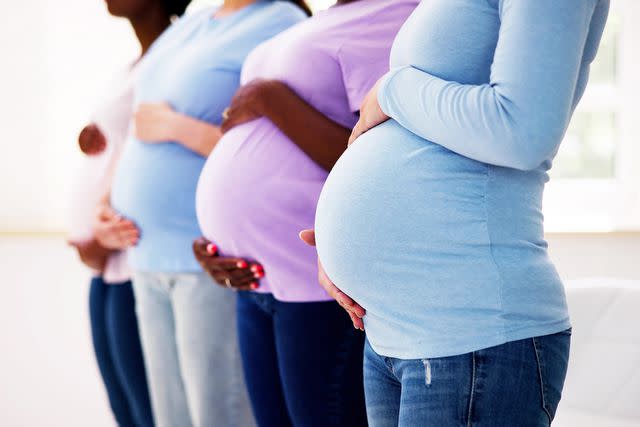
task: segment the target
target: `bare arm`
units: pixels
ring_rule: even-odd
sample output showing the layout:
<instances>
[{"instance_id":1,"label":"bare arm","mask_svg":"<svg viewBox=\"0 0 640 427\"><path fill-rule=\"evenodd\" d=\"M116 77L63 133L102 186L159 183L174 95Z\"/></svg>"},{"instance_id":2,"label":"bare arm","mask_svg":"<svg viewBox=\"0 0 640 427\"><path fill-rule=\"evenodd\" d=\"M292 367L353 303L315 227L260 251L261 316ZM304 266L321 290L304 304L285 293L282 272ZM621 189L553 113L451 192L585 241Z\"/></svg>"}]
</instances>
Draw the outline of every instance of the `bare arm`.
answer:
<instances>
[{"instance_id":1,"label":"bare arm","mask_svg":"<svg viewBox=\"0 0 640 427\"><path fill-rule=\"evenodd\" d=\"M346 148L350 130L328 118L300 97L284 83L276 80L256 80L242 87L235 96L228 111L228 117L221 126L223 132L237 125L259 117L267 117L288 137L315 162L326 170L330 170Z\"/></svg>"},{"instance_id":2,"label":"bare arm","mask_svg":"<svg viewBox=\"0 0 640 427\"><path fill-rule=\"evenodd\" d=\"M216 145L222 134L219 127L211 124L174 111L169 104L163 103L156 104L141 104L134 114L135 134L137 138L148 143L177 142L206 158Z\"/></svg>"}]
</instances>

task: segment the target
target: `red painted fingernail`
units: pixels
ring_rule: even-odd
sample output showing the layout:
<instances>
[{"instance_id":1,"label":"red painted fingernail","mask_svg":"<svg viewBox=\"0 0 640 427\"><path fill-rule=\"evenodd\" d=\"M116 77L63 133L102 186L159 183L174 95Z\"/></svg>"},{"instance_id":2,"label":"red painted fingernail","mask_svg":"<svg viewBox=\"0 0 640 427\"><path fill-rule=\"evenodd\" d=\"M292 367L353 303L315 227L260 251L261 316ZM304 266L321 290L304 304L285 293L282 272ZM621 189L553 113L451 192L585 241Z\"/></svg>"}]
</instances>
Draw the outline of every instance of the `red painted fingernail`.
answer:
<instances>
[{"instance_id":1,"label":"red painted fingernail","mask_svg":"<svg viewBox=\"0 0 640 427\"><path fill-rule=\"evenodd\" d=\"M254 278L259 279L265 276L264 272L262 271L258 271L254 273Z\"/></svg>"},{"instance_id":2,"label":"red painted fingernail","mask_svg":"<svg viewBox=\"0 0 640 427\"><path fill-rule=\"evenodd\" d=\"M257 264L252 264L251 267L251 271L255 273L262 272L264 271L263 267L261 265Z\"/></svg>"},{"instance_id":3,"label":"red painted fingernail","mask_svg":"<svg viewBox=\"0 0 640 427\"><path fill-rule=\"evenodd\" d=\"M209 255L214 255L217 253L218 249L218 248L215 244L211 243L210 243L206 245L206 250Z\"/></svg>"},{"instance_id":4,"label":"red painted fingernail","mask_svg":"<svg viewBox=\"0 0 640 427\"><path fill-rule=\"evenodd\" d=\"M256 289L259 287L258 283L254 282L253 281L250 285L250 288L255 290Z\"/></svg>"},{"instance_id":5,"label":"red painted fingernail","mask_svg":"<svg viewBox=\"0 0 640 427\"><path fill-rule=\"evenodd\" d=\"M247 268L248 264L244 261L238 261L236 265L237 265L237 268Z\"/></svg>"}]
</instances>

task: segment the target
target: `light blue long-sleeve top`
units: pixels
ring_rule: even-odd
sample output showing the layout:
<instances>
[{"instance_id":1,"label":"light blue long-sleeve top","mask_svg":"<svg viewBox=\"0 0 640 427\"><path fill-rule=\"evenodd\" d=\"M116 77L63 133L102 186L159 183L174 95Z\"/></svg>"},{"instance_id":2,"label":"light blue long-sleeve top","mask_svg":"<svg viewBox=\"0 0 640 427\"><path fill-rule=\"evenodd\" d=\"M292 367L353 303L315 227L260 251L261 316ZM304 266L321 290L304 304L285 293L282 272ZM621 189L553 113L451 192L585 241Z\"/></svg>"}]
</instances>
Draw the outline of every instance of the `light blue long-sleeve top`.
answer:
<instances>
[{"instance_id":1,"label":"light blue long-sleeve top","mask_svg":"<svg viewBox=\"0 0 640 427\"><path fill-rule=\"evenodd\" d=\"M584 91L608 13L609 0L432 0L422 2L400 31L391 51L391 70L380 83L378 97L382 110L392 119L362 135L343 155L329 176L319 202L316 223L318 254L330 278L366 309L365 327L370 344L378 354L408 359L457 355L520 339L554 333L570 327L563 286L548 256L543 234L542 195L548 172L576 105Z\"/></svg>"},{"instance_id":2,"label":"light blue long-sleeve top","mask_svg":"<svg viewBox=\"0 0 640 427\"><path fill-rule=\"evenodd\" d=\"M134 86L134 103L167 102L178 112L214 125L219 125L224 111L239 86L241 69L246 57L256 46L306 18L305 13L291 2L259 0L230 15L220 18L213 17L217 7L207 8L180 19L164 32L154 43L139 65ZM176 142L146 143L138 140L132 135L127 142L115 174L112 190L112 205L121 213L134 221L142 232L138 245L129 250L129 262L135 271L194 272L201 269L194 257L191 248L192 241L202 234L199 227L195 207L196 186L206 159Z\"/></svg>"}]
</instances>

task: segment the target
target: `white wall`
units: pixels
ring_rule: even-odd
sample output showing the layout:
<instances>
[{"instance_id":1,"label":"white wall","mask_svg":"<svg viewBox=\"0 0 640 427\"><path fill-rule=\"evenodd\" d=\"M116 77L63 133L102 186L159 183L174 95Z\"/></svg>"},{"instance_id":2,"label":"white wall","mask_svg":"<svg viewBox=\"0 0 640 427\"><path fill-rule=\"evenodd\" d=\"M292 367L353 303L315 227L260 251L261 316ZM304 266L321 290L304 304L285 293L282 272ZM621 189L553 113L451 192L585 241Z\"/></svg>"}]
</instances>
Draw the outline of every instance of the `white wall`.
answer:
<instances>
[{"instance_id":1,"label":"white wall","mask_svg":"<svg viewBox=\"0 0 640 427\"><path fill-rule=\"evenodd\" d=\"M640 280L640 233L634 233L552 234L547 235L550 255L564 280L569 280L590 277L608 277Z\"/></svg>"},{"instance_id":2,"label":"white wall","mask_svg":"<svg viewBox=\"0 0 640 427\"><path fill-rule=\"evenodd\" d=\"M116 69L135 57L138 49L127 22L108 17L104 2L99 0L68 0L62 3L45 0L27 0L13 3L0 14L0 51L4 56L0 74L0 136L0 231L24 230L60 230L64 228L68 185L75 162L78 158L77 135L87 119L101 88Z\"/></svg>"}]
</instances>

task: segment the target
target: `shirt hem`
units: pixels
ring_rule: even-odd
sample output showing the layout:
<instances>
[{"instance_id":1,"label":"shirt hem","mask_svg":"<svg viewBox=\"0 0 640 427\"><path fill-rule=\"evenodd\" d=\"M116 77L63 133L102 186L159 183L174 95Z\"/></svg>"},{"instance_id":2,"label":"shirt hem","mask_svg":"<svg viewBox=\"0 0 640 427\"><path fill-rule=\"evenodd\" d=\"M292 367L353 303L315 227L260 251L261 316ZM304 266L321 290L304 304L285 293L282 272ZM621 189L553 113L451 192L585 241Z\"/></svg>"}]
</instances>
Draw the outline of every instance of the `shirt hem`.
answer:
<instances>
[{"instance_id":1,"label":"shirt hem","mask_svg":"<svg viewBox=\"0 0 640 427\"><path fill-rule=\"evenodd\" d=\"M494 335L475 340L473 343L466 343L462 345L448 347L430 348L425 348L428 341L417 341L414 347L410 349L395 347L391 346L387 347L372 342L371 337L367 337L371 346L375 353L381 356L407 360L432 358L451 357L469 353L501 345L510 342L541 336L549 335L561 332L572 327L568 317L562 320L543 325L537 325L533 327L518 328L507 331L504 334Z\"/></svg>"}]
</instances>

